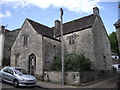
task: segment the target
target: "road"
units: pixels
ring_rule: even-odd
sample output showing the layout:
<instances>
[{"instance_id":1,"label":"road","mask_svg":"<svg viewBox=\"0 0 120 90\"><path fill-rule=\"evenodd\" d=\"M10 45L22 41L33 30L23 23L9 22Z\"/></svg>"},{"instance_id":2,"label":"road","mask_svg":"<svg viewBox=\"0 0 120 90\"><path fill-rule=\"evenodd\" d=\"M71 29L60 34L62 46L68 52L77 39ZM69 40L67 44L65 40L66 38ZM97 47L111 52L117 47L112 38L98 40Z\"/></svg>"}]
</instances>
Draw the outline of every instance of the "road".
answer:
<instances>
[{"instance_id":1,"label":"road","mask_svg":"<svg viewBox=\"0 0 120 90\"><path fill-rule=\"evenodd\" d=\"M19 87L17 89L13 87L14 86L8 83L5 83L5 82L4 83L0 83L0 86L2 86L2 90L48 90L47 88L42 88L43 87L37 86L37 85L35 87ZM1 87L0 87L1 88Z\"/></svg>"},{"instance_id":2,"label":"road","mask_svg":"<svg viewBox=\"0 0 120 90\"><path fill-rule=\"evenodd\" d=\"M82 88L86 88L91 90L98 90L103 88L103 90L104 90L104 88L108 89L109 88L110 90L118 90L116 88L117 87L117 83L116 82L117 81L117 78L115 77L114 78L111 78L106 80L103 80L104 81L96 82L96 83L90 85L87 85L87 86L79 86L77 87L77 86L74 86L74 88L78 90L79 89L79 90L86 90ZM35 86L35 87L20 87L16 89L16 88L13 87L11 84L8 84L8 83L2 83L2 88L6 88L1 90L28 90L29 89L29 90L56 90L55 88L52 87L53 85L51 86L51 84L47 83L46 86L51 86L51 88L47 87L47 88L42 88L42 87L40 87L42 84L40 84L40 86ZM61 86L60 89L63 87ZM71 88L69 87L68 90ZM73 90L75 90L71 87ZM57 88L57 90L60 90ZM47 88L49 88L49 89L47 89ZM65 89L67 89L66 87ZM56 86L57 86L57 83ZM54 84L55 85L55 84ZM64 90L64 89L63 90Z\"/></svg>"}]
</instances>

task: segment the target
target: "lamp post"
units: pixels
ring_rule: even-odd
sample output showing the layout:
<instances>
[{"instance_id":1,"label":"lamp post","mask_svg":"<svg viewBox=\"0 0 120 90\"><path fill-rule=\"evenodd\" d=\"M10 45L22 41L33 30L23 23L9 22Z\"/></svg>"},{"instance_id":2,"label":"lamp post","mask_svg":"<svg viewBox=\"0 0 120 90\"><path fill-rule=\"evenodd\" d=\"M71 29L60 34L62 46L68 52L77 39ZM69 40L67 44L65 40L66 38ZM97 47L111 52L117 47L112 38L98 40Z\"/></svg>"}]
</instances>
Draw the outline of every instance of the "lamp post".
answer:
<instances>
[{"instance_id":1,"label":"lamp post","mask_svg":"<svg viewBox=\"0 0 120 90\"><path fill-rule=\"evenodd\" d=\"M64 9L60 8L60 12L61 24L60 22L61 30L60 28L61 34L61 54L62 66L62 79L61 82L62 80L62 85L64 85L64 50L63 37L63 24L62 26L63 22L63 10Z\"/></svg>"}]
</instances>

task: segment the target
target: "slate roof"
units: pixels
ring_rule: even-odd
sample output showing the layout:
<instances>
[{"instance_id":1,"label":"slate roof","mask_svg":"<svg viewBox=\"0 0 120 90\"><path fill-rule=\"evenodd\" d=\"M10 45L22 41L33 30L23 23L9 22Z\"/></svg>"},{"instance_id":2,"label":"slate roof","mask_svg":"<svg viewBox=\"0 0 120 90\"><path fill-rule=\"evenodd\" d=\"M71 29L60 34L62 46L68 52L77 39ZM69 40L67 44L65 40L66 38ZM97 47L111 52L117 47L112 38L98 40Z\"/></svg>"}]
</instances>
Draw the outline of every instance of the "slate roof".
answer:
<instances>
[{"instance_id":1,"label":"slate roof","mask_svg":"<svg viewBox=\"0 0 120 90\"><path fill-rule=\"evenodd\" d=\"M120 19L113 25L117 27L120 26Z\"/></svg>"},{"instance_id":2,"label":"slate roof","mask_svg":"<svg viewBox=\"0 0 120 90\"><path fill-rule=\"evenodd\" d=\"M5 32L10 32L10 30L6 29Z\"/></svg>"},{"instance_id":3,"label":"slate roof","mask_svg":"<svg viewBox=\"0 0 120 90\"><path fill-rule=\"evenodd\" d=\"M52 29L46 26L34 21L27 18L27 19L36 31L40 34L44 36L47 36L53 38L54 33Z\"/></svg>"},{"instance_id":4,"label":"slate roof","mask_svg":"<svg viewBox=\"0 0 120 90\"><path fill-rule=\"evenodd\" d=\"M93 24L97 15L91 14L91 15L80 18L69 22L63 24L63 33L64 35L67 34L77 31L84 30L84 29L92 27ZM54 38L54 28L55 30L55 34L56 36L60 36L60 26L56 29L55 27L51 28L41 24L32 20L27 18L27 19L36 31L40 34L44 36L48 36L49 37Z\"/></svg>"},{"instance_id":5,"label":"slate roof","mask_svg":"<svg viewBox=\"0 0 120 90\"><path fill-rule=\"evenodd\" d=\"M93 24L95 20L96 16L97 15L92 14L91 15L80 18L69 22L63 24L63 33L64 35L67 34L77 31L83 30L87 28L92 27ZM56 36L60 36L60 25L56 30L54 26L54 28L56 31Z\"/></svg>"}]
</instances>

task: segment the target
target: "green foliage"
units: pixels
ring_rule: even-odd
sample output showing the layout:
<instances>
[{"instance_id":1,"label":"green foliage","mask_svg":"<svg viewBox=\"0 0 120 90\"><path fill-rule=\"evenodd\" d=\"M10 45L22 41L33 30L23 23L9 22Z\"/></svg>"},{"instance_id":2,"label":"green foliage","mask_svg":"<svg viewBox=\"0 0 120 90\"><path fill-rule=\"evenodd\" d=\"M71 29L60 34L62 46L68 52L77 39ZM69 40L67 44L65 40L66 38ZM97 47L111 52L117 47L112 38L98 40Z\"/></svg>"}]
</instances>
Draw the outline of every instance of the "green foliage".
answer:
<instances>
[{"instance_id":1,"label":"green foliage","mask_svg":"<svg viewBox=\"0 0 120 90\"><path fill-rule=\"evenodd\" d=\"M90 62L89 58L88 58L83 54L77 54L73 53L71 54L67 54L64 56L64 60L65 70L72 70L76 71L81 70L90 70ZM52 70L57 70L57 71L61 70L61 57L59 56L57 56L54 61L53 65Z\"/></svg>"},{"instance_id":2,"label":"green foliage","mask_svg":"<svg viewBox=\"0 0 120 90\"><path fill-rule=\"evenodd\" d=\"M112 32L109 36L109 40L111 45L111 49L113 53L117 53L118 55L119 51L118 44L116 32Z\"/></svg>"}]
</instances>

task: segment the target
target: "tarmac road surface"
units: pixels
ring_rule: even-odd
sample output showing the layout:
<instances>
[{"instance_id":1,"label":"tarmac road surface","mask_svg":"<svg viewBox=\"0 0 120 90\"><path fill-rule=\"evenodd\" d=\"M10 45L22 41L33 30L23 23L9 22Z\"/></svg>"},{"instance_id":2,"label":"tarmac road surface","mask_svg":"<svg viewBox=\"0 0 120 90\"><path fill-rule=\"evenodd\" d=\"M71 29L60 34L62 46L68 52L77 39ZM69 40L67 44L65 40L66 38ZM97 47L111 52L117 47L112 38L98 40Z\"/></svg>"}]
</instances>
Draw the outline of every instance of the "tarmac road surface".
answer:
<instances>
[{"instance_id":1,"label":"tarmac road surface","mask_svg":"<svg viewBox=\"0 0 120 90\"><path fill-rule=\"evenodd\" d=\"M37 86L31 87L22 87L14 88L13 85L5 82L4 83L0 83L0 89L2 86L2 90L49 90L47 88L43 88L39 86L35 85Z\"/></svg>"}]
</instances>

